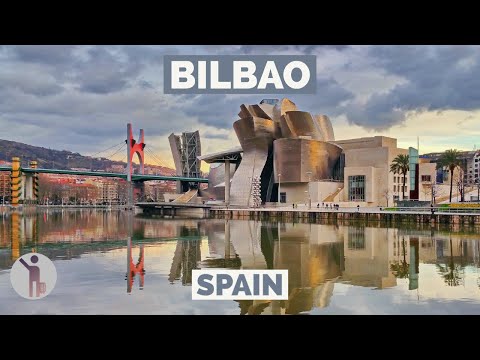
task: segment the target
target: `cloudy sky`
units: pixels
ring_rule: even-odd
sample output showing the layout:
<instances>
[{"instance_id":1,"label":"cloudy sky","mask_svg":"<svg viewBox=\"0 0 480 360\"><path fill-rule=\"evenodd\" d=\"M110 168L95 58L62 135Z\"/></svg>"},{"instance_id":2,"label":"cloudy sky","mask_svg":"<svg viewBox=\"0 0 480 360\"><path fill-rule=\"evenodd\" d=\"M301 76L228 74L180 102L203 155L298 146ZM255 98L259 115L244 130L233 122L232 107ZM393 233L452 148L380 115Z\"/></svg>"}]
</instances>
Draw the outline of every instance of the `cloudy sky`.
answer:
<instances>
[{"instance_id":1,"label":"cloudy sky","mask_svg":"<svg viewBox=\"0 0 480 360\"><path fill-rule=\"evenodd\" d=\"M264 98L280 96L256 95L163 95L163 55L266 54L312 54L317 56L317 93L313 95L296 95L289 97L302 110L331 117L337 139L365 136L382 135L396 137L401 147L415 146L420 135L420 152L440 151L450 148L469 150L480 145L480 47L472 46L216 46L0 46L0 138L62 150L66 149L88 155L120 143L125 139L126 123L132 122L136 133L140 127L145 129L147 146L168 166L172 163L167 137L170 133L199 129L202 135L202 153L226 149L238 144L231 124L237 119L240 103L257 103ZM108 157L108 152L99 154Z\"/></svg>"}]
</instances>

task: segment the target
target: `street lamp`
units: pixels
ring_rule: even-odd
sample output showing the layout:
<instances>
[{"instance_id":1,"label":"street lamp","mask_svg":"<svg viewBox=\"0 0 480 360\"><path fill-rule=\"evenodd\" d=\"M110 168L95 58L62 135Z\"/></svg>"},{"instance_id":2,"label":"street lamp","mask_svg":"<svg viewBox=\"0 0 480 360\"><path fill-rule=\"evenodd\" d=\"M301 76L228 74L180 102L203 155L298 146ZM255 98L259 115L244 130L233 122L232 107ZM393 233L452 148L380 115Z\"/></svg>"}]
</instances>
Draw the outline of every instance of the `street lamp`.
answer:
<instances>
[{"instance_id":1,"label":"street lamp","mask_svg":"<svg viewBox=\"0 0 480 360\"><path fill-rule=\"evenodd\" d=\"M280 207L281 199L281 194L280 190L281 182L281 175L279 172L278 177L278 204Z\"/></svg>"}]
</instances>

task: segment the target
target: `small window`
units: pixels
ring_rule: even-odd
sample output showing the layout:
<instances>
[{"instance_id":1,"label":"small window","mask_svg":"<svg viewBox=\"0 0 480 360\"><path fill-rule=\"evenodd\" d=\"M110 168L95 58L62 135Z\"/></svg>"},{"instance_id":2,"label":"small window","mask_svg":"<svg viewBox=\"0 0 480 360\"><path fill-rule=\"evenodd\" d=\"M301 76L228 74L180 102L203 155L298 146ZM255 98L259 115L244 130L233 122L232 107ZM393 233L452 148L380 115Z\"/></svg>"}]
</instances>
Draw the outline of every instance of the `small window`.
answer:
<instances>
[{"instance_id":1,"label":"small window","mask_svg":"<svg viewBox=\"0 0 480 360\"><path fill-rule=\"evenodd\" d=\"M421 180L423 182L430 182L431 180L431 176L429 175L422 175Z\"/></svg>"},{"instance_id":2,"label":"small window","mask_svg":"<svg viewBox=\"0 0 480 360\"><path fill-rule=\"evenodd\" d=\"M287 200L286 193L287 192L281 192L280 195L280 202L282 203L286 203L286 198Z\"/></svg>"},{"instance_id":3,"label":"small window","mask_svg":"<svg viewBox=\"0 0 480 360\"><path fill-rule=\"evenodd\" d=\"M398 191L397 190L397 188L395 184L394 186L394 192Z\"/></svg>"}]
</instances>

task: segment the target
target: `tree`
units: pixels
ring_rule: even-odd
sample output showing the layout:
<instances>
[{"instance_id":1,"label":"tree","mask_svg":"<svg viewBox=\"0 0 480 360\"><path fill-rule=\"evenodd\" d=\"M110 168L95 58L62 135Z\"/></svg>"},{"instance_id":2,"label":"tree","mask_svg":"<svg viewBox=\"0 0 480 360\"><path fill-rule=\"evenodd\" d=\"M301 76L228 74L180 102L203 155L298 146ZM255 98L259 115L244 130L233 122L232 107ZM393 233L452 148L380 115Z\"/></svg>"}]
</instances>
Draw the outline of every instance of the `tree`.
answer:
<instances>
[{"instance_id":1,"label":"tree","mask_svg":"<svg viewBox=\"0 0 480 360\"><path fill-rule=\"evenodd\" d=\"M450 235L450 258L448 264L437 264L437 268L445 282L449 286L458 286L464 284L463 264L455 264L453 254L453 248L452 239Z\"/></svg>"},{"instance_id":2,"label":"tree","mask_svg":"<svg viewBox=\"0 0 480 360\"><path fill-rule=\"evenodd\" d=\"M444 152L440 158L437 164L437 168L449 167L450 175L450 194L449 198L450 203L452 202L453 180L454 171L457 166L460 166L461 162L459 157L461 153L456 149L449 149Z\"/></svg>"},{"instance_id":3,"label":"tree","mask_svg":"<svg viewBox=\"0 0 480 360\"><path fill-rule=\"evenodd\" d=\"M427 183L429 184L423 184L422 187L422 193L424 194L424 198L427 199L430 194L431 196L431 202L433 205L434 201L434 185L431 183Z\"/></svg>"},{"instance_id":4,"label":"tree","mask_svg":"<svg viewBox=\"0 0 480 360\"><path fill-rule=\"evenodd\" d=\"M383 191L383 196L386 200L386 205L388 208L389 204L389 199L392 193L388 188Z\"/></svg>"},{"instance_id":5,"label":"tree","mask_svg":"<svg viewBox=\"0 0 480 360\"><path fill-rule=\"evenodd\" d=\"M439 185L438 186L436 182L433 178L429 183L424 184L422 187L422 191L425 197L426 200L429 195L431 195L431 204L435 204L436 202L436 198L441 195L443 193Z\"/></svg>"},{"instance_id":6,"label":"tree","mask_svg":"<svg viewBox=\"0 0 480 360\"><path fill-rule=\"evenodd\" d=\"M390 166L390 172L403 175L402 197L402 201L404 198L405 187L406 181L406 177L407 173L409 170L409 155L399 154L393 160L391 165Z\"/></svg>"},{"instance_id":7,"label":"tree","mask_svg":"<svg viewBox=\"0 0 480 360\"><path fill-rule=\"evenodd\" d=\"M477 202L480 202L480 179L478 178L477 178L474 183L477 189Z\"/></svg>"},{"instance_id":8,"label":"tree","mask_svg":"<svg viewBox=\"0 0 480 360\"><path fill-rule=\"evenodd\" d=\"M465 193L468 192L466 181L464 174L463 168L459 168L459 170L457 173L454 181L456 185L458 192L460 196L460 202L464 202L465 200Z\"/></svg>"}]
</instances>

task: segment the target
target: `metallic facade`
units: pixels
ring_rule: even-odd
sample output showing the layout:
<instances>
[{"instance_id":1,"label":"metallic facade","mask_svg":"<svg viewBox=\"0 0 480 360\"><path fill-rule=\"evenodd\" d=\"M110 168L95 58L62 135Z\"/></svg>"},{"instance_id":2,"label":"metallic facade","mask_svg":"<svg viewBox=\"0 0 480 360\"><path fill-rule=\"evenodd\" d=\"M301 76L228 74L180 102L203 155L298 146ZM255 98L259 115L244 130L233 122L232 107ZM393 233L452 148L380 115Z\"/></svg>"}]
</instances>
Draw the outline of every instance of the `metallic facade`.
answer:
<instances>
[{"instance_id":1,"label":"metallic facade","mask_svg":"<svg viewBox=\"0 0 480 360\"><path fill-rule=\"evenodd\" d=\"M250 206L254 203L251 197L251 187L253 178L258 176L261 180L263 190L268 186L269 176L263 174L267 161L271 156L272 147L275 136L275 125L273 120L256 117L246 117L234 122L233 126L243 151L243 157L239 166L232 179L230 194L230 200L232 204ZM262 200L266 201L264 195Z\"/></svg>"},{"instance_id":2,"label":"metallic facade","mask_svg":"<svg viewBox=\"0 0 480 360\"><path fill-rule=\"evenodd\" d=\"M243 152L242 159L233 176L229 193L230 204L238 206L253 206L252 189L252 180L258 177L260 181L260 193L262 202L278 202L278 174L281 174L281 182L294 183L333 179L342 174L338 169L341 160L342 148L335 144L328 142L334 140L333 128L328 117L323 115L312 116L309 112L299 111L296 104L285 98L280 101L276 99L267 99L258 104L251 105L241 104L239 115L240 119L234 122L233 126ZM217 182L221 172L220 168L214 168L210 171L215 179L211 184Z\"/></svg>"},{"instance_id":3,"label":"metallic facade","mask_svg":"<svg viewBox=\"0 0 480 360\"><path fill-rule=\"evenodd\" d=\"M274 166L275 182L278 182L278 174L281 174L281 183L315 181L334 178L333 169L340 157L342 150L339 146L322 141L306 139L279 139L274 142Z\"/></svg>"},{"instance_id":4,"label":"metallic facade","mask_svg":"<svg viewBox=\"0 0 480 360\"><path fill-rule=\"evenodd\" d=\"M302 111L287 111L285 115L282 116L280 121L282 132L283 137L309 137L314 140L324 140L323 134L317 122L315 121L310 113Z\"/></svg>"},{"instance_id":5,"label":"metallic facade","mask_svg":"<svg viewBox=\"0 0 480 360\"><path fill-rule=\"evenodd\" d=\"M225 200L225 180L226 176L225 172L226 166L221 163L217 163L211 165L208 177L208 188L201 191L202 196L218 200ZM230 178L232 178L236 170L237 164L235 163L229 163L230 171Z\"/></svg>"},{"instance_id":6,"label":"metallic facade","mask_svg":"<svg viewBox=\"0 0 480 360\"><path fill-rule=\"evenodd\" d=\"M276 122L280 122L280 120L281 116L286 114L287 111L297 111L298 109L296 105L290 100L286 98L284 98L274 106L273 113L273 118Z\"/></svg>"},{"instance_id":7,"label":"metallic facade","mask_svg":"<svg viewBox=\"0 0 480 360\"><path fill-rule=\"evenodd\" d=\"M333 128L330 119L325 115L314 115L314 120L317 124L320 129L321 134L322 132L323 140L326 141L334 141L335 139Z\"/></svg>"}]
</instances>

